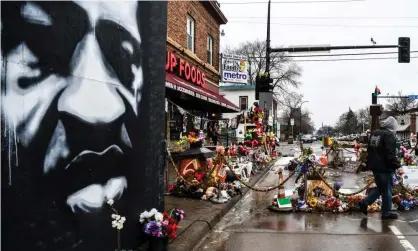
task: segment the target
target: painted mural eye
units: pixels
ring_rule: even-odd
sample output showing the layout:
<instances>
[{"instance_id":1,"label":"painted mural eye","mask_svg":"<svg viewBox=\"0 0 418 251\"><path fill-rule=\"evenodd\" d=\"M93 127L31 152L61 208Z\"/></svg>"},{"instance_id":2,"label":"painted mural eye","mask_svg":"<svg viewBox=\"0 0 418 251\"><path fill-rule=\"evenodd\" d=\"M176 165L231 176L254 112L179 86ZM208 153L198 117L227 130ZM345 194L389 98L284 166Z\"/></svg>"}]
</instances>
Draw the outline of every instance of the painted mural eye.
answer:
<instances>
[{"instance_id":1,"label":"painted mural eye","mask_svg":"<svg viewBox=\"0 0 418 251\"><path fill-rule=\"evenodd\" d=\"M128 41L123 41L121 45L130 55L133 55L134 53L134 49L132 43Z\"/></svg>"},{"instance_id":2,"label":"painted mural eye","mask_svg":"<svg viewBox=\"0 0 418 251\"><path fill-rule=\"evenodd\" d=\"M135 75L138 71L136 70L140 66L142 53L141 53L139 41L133 37L129 31L122 26L110 20L100 20L97 24L95 29L96 37L103 55L105 59L110 71L114 71L119 80L127 89L132 90L132 85L134 85ZM110 38L108 34L113 34Z\"/></svg>"},{"instance_id":3,"label":"painted mural eye","mask_svg":"<svg viewBox=\"0 0 418 251\"><path fill-rule=\"evenodd\" d=\"M21 10L21 14L26 21L30 23L35 24L47 26L51 26L52 24L52 19L41 7L34 3L30 2L29 2L25 4L24 5Z\"/></svg>"}]
</instances>

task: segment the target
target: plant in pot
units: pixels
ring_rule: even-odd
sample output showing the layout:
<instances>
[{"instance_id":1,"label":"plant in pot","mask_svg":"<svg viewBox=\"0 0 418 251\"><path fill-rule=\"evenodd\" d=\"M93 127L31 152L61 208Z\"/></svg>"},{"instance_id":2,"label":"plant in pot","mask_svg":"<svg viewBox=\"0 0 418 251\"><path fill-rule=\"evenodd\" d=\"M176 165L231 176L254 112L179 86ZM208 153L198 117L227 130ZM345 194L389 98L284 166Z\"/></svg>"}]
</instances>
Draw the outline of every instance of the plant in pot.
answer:
<instances>
[{"instance_id":1,"label":"plant in pot","mask_svg":"<svg viewBox=\"0 0 418 251\"><path fill-rule=\"evenodd\" d=\"M145 211L140 215L139 220L142 227L141 228L145 235L148 236L149 242L149 251L167 251L168 247L168 239L175 239L177 236L178 224L184 217L184 211L175 208L168 212L161 213L154 209L149 211Z\"/></svg>"}]
</instances>

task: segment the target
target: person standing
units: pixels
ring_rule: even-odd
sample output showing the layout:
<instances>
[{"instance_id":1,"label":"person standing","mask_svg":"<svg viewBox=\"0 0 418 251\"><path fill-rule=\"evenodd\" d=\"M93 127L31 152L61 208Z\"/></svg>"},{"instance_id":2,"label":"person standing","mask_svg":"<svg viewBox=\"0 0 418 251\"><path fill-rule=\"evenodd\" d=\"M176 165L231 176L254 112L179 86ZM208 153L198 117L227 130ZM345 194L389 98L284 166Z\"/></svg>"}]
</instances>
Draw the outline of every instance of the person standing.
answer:
<instances>
[{"instance_id":1,"label":"person standing","mask_svg":"<svg viewBox=\"0 0 418 251\"><path fill-rule=\"evenodd\" d=\"M215 121L212 125L212 141L215 146L217 146L218 142L218 132L219 134L217 124Z\"/></svg>"},{"instance_id":2,"label":"person standing","mask_svg":"<svg viewBox=\"0 0 418 251\"><path fill-rule=\"evenodd\" d=\"M392 207L392 196L393 176L396 170L402 166L396 156L396 140L395 136L398 125L396 119L390 116L380 124L380 128L374 132L371 133L368 143L368 150L367 148L368 156L367 161L368 167L372 170L375 181L376 187L372 189L367 198L360 202L360 209L366 216L368 206L374 203L379 196L382 196L382 219L397 219L399 216L391 211Z\"/></svg>"}]
</instances>

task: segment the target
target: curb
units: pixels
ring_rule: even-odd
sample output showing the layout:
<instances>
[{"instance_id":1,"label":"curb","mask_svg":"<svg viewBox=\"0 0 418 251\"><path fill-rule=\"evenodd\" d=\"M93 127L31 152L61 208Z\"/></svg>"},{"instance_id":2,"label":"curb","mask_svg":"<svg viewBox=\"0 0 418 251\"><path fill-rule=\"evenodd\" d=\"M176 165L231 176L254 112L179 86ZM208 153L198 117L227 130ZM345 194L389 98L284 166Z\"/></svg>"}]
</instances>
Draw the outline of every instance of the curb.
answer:
<instances>
[{"instance_id":1,"label":"curb","mask_svg":"<svg viewBox=\"0 0 418 251\"><path fill-rule=\"evenodd\" d=\"M204 236L212 230L212 226L214 226L235 206L240 200L244 198L247 193L251 190L247 187L244 187L241 196L236 196L231 199L221 211L217 214L212 216L208 221L202 220L196 220L175 239L168 246L170 251L189 251L193 249L201 240ZM269 164L270 165L262 172L257 175L257 178L250 182L251 185L253 185L260 181L270 169L280 158L278 158Z\"/></svg>"}]
</instances>

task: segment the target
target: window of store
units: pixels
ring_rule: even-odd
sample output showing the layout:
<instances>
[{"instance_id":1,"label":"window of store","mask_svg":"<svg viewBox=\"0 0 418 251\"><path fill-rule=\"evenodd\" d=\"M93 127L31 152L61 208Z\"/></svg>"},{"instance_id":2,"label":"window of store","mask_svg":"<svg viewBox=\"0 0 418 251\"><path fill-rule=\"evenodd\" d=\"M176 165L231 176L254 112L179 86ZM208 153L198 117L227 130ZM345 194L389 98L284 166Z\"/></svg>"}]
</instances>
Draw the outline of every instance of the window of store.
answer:
<instances>
[{"instance_id":1,"label":"window of store","mask_svg":"<svg viewBox=\"0 0 418 251\"><path fill-rule=\"evenodd\" d=\"M207 43L207 61L211 66L213 63L213 38L209 35L208 34Z\"/></svg>"},{"instance_id":2,"label":"window of store","mask_svg":"<svg viewBox=\"0 0 418 251\"><path fill-rule=\"evenodd\" d=\"M239 104L241 111L249 109L248 108L248 96L240 96L239 99Z\"/></svg>"},{"instance_id":3,"label":"window of store","mask_svg":"<svg viewBox=\"0 0 418 251\"><path fill-rule=\"evenodd\" d=\"M193 52L195 51L195 47L194 43L195 39L195 22L193 18L189 15L187 15L187 49L188 49Z\"/></svg>"}]
</instances>

